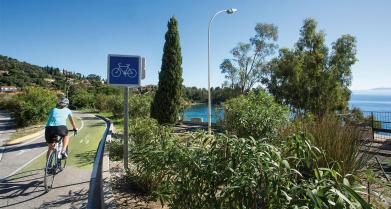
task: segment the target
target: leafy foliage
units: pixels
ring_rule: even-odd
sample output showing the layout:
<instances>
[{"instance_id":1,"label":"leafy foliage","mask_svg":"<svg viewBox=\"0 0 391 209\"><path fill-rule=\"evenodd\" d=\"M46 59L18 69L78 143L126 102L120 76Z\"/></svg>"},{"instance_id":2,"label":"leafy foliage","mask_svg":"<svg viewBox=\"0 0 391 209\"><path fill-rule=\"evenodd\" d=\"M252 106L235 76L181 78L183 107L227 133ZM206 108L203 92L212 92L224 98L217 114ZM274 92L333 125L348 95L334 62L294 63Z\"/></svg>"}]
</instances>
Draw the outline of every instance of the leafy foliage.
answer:
<instances>
[{"instance_id":1,"label":"leafy foliage","mask_svg":"<svg viewBox=\"0 0 391 209\"><path fill-rule=\"evenodd\" d=\"M123 144L121 140L111 140L110 143L110 150L109 154L110 160L115 161L119 161L123 159Z\"/></svg>"},{"instance_id":2,"label":"leafy foliage","mask_svg":"<svg viewBox=\"0 0 391 209\"><path fill-rule=\"evenodd\" d=\"M351 66L357 61L356 56L356 39L350 35L344 35L337 39L332 45L332 51L329 55L329 50L325 44L325 35L323 31L316 31L317 23L314 19L306 19L300 33L300 37L294 49L288 49L284 48L280 50L278 58L273 59L269 64L268 76L263 79L263 83L267 85L268 90L274 95L279 102L289 105L296 113L307 112L320 116L329 111L342 110L347 109L350 92L349 87L351 83Z\"/></svg>"},{"instance_id":3,"label":"leafy foliage","mask_svg":"<svg viewBox=\"0 0 391 209\"><path fill-rule=\"evenodd\" d=\"M177 19L173 16L168 23L168 30L165 36L165 42L163 52L162 65L161 70L159 74L159 80L158 89L155 95L151 108L151 116L157 120L161 124L173 124L177 122L179 114L181 103L180 101L183 93L182 84L183 81L182 76L182 58L179 35Z\"/></svg>"},{"instance_id":4,"label":"leafy foliage","mask_svg":"<svg viewBox=\"0 0 391 209\"><path fill-rule=\"evenodd\" d=\"M322 168L318 167L318 161L323 155L319 149L313 146L310 138L303 134L293 135L293 143L288 143L289 139L277 146L270 145L266 140L257 140L253 138L241 138L223 134L213 137L208 136L203 133L195 133L189 136L190 140L179 140L165 129L144 119L145 130L138 129L133 135L136 139L130 146L130 160L134 166L130 174L141 187L145 188L163 203L167 204L172 208L324 208L371 208L357 193L360 189L356 185L355 178L350 175L344 176L338 173L338 168L328 167ZM139 132L144 140L136 140ZM151 130L145 139L146 130Z\"/></svg>"},{"instance_id":5,"label":"leafy foliage","mask_svg":"<svg viewBox=\"0 0 391 209\"><path fill-rule=\"evenodd\" d=\"M258 93L251 92L247 95L243 95L233 99L229 100L223 104L224 112L224 127L231 133L243 137L247 137L252 136L257 139L266 138L272 140L277 138L279 129L288 123L288 110L287 108L276 103L273 98L262 91Z\"/></svg>"},{"instance_id":6,"label":"leafy foliage","mask_svg":"<svg viewBox=\"0 0 391 209\"><path fill-rule=\"evenodd\" d=\"M327 114L313 122L303 123L303 128L314 137L314 145L324 150L327 156L324 161L319 162L321 166L325 166L329 162L338 162L341 167L341 173L346 174L348 173L355 174L362 169L366 167L371 156L364 151L368 151L369 147L365 145L369 143L367 137L364 137L365 131L361 127L348 124L343 125L341 120L333 114Z\"/></svg>"},{"instance_id":7,"label":"leafy foliage","mask_svg":"<svg viewBox=\"0 0 391 209\"><path fill-rule=\"evenodd\" d=\"M221 65L220 64L221 71L226 77L228 86L234 89L238 87L242 93L248 92L254 85L260 82L265 72L267 60L268 57L273 54L277 46L275 42L278 36L277 27L271 24L258 23L255 28L256 35L250 39L250 43L239 43L231 52L234 58L232 59L225 59Z\"/></svg>"},{"instance_id":8,"label":"leafy foliage","mask_svg":"<svg viewBox=\"0 0 391 209\"><path fill-rule=\"evenodd\" d=\"M8 109L11 113L15 120L18 125L21 126L33 125L46 120L48 115L51 108L55 107L57 99L56 95L52 91L37 87L29 87L23 93L13 97L12 108Z\"/></svg>"},{"instance_id":9,"label":"leafy foliage","mask_svg":"<svg viewBox=\"0 0 391 209\"><path fill-rule=\"evenodd\" d=\"M26 62L22 62L12 58L0 55L0 71L7 72L0 76L0 86L7 86L11 85L23 88L30 86L39 86L48 88L65 89L67 79L80 79L82 78L81 74L70 72L63 73L59 68L49 67L50 66L42 67L30 64ZM49 80L51 79L55 80L52 82Z\"/></svg>"}]
</instances>

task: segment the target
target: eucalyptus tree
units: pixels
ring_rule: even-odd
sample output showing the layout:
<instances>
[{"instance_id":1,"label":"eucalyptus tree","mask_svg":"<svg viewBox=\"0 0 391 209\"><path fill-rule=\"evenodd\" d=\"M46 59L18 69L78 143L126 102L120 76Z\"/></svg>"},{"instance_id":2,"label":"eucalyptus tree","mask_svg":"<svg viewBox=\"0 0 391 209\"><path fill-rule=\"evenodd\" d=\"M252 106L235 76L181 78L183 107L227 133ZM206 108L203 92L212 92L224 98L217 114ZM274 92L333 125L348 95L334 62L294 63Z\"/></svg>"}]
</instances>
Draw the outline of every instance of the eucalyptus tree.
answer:
<instances>
[{"instance_id":1,"label":"eucalyptus tree","mask_svg":"<svg viewBox=\"0 0 391 209\"><path fill-rule=\"evenodd\" d=\"M256 34L250 39L248 43L244 43L240 42L236 47L231 50L232 59L225 59L220 66L221 71L227 80L226 85L232 88L239 87L242 93L246 93L253 87L260 82L265 72L267 64L267 58L274 53L277 47L276 43L278 36L278 28L272 24L258 23L255 28Z\"/></svg>"},{"instance_id":2,"label":"eucalyptus tree","mask_svg":"<svg viewBox=\"0 0 391 209\"><path fill-rule=\"evenodd\" d=\"M279 56L271 61L268 66L268 72L262 81L279 102L289 105L296 113L306 112L310 112L320 116L328 111L345 110L348 106L350 95L349 87L352 79L351 66L357 61L356 56L356 38L350 35L343 35L332 43L332 49L330 53L328 48L325 44L325 32L316 30L317 22L311 18L305 20L300 32L300 38L293 49L282 48L279 52Z\"/></svg>"}]
</instances>

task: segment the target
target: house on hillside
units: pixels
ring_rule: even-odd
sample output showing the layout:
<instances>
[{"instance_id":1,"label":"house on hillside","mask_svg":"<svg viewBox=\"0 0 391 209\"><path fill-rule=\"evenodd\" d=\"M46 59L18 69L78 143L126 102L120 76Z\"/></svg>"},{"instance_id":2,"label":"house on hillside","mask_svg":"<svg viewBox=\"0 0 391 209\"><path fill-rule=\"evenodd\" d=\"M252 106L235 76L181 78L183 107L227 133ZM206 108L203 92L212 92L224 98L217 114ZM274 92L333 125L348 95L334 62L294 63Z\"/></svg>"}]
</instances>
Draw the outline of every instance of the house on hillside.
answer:
<instances>
[{"instance_id":1,"label":"house on hillside","mask_svg":"<svg viewBox=\"0 0 391 209\"><path fill-rule=\"evenodd\" d=\"M0 75L10 75L9 71L1 70L0 71Z\"/></svg>"},{"instance_id":2,"label":"house on hillside","mask_svg":"<svg viewBox=\"0 0 391 209\"><path fill-rule=\"evenodd\" d=\"M0 86L0 93L3 94L7 94L5 93L9 94L12 94L17 93L17 87L15 86Z\"/></svg>"},{"instance_id":3,"label":"house on hillside","mask_svg":"<svg viewBox=\"0 0 391 209\"><path fill-rule=\"evenodd\" d=\"M56 79L48 78L44 78L45 81L49 83L53 83L55 80Z\"/></svg>"}]
</instances>

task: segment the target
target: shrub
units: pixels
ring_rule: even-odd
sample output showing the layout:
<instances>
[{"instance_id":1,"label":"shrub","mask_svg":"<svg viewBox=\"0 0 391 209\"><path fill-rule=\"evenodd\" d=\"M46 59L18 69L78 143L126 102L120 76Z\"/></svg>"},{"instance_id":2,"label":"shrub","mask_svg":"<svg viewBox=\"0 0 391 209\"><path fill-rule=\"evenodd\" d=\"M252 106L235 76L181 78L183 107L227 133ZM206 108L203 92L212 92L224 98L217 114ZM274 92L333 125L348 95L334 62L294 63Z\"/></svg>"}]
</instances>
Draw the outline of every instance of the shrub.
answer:
<instances>
[{"instance_id":1,"label":"shrub","mask_svg":"<svg viewBox=\"0 0 391 209\"><path fill-rule=\"evenodd\" d=\"M94 101L94 95L86 90L84 89L78 89L71 95L70 99L70 103L72 107L79 108L89 108L93 107Z\"/></svg>"},{"instance_id":2,"label":"shrub","mask_svg":"<svg viewBox=\"0 0 391 209\"><path fill-rule=\"evenodd\" d=\"M118 117L123 116L124 112L123 97L119 95L113 95L115 96L110 96L110 98L108 102L109 106L109 111L116 117Z\"/></svg>"},{"instance_id":3,"label":"shrub","mask_svg":"<svg viewBox=\"0 0 391 209\"><path fill-rule=\"evenodd\" d=\"M122 141L118 140L112 140L110 143L110 149L109 156L111 160L115 161L119 161L123 159L123 145Z\"/></svg>"},{"instance_id":4,"label":"shrub","mask_svg":"<svg viewBox=\"0 0 391 209\"><path fill-rule=\"evenodd\" d=\"M96 96L95 94L94 105L94 106L97 110L107 112L105 111L109 111L110 107L110 96L103 94L97 94Z\"/></svg>"},{"instance_id":5,"label":"shrub","mask_svg":"<svg viewBox=\"0 0 391 209\"><path fill-rule=\"evenodd\" d=\"M43 121L47 119L49 112L51 108L55 107L57 98L54 93L50 91L43 88L37 87L28 87L24 93L17 95L13 101L12 115L15 119L16 123L20 126L24 126L33 125Z\"/></svg>"},{"instance_id":6,"label":"shrub","mask_svg":"<svg viewBox=\"0 0 391 209\"><path fill-rule=\"evenodd\" d=\"M154 137L153 143L145 144L139 148L135 146L132 150L132 161L139 172L139 176L147 182L153 182L150 188L154 195L172 208L195 208L199 209L208 208L336 208L370 207L356 192L357 188L352 184L354 179L348 176L342 176L335 168L318 168L317 159L322 157L319 150L310 145L311 140L307 140L306 135L300 134L295 136L295 143L285 143L279 147L268 144L265 140L256 140L252 138L240 138L224 134L214 137L198 134L192 144L182 144L172 137L162 138L162 135ZM305 176L300 172L302 166L313 174ZM302 150L296 154L287 150ZM307 164L308 159L311 163Z\"/></svg>"},{"instance_id":7,"label":"shrub","mask_svg":"<svg viewBox=\"0 0 391 209\"><path fill-rule=\"evenodd\" d=\"M129 144L129 160L136 166L129 174L134 179L134 183L144 190L146 192L150 192L156 189L167 171L166 162L171 158L164 155L160 150L161 147L165 148L165 142L172 137L170 129L159 125L155 119L147 118L138 118L130 121L129 134L131 141Z\"/></svg>"},{"instance_id":8,"label":"shrub","mask_svg":"<svg viewBox=\"0 0 391 209\"><path fill-rule=\"evenodd\" d=\"M288 108L280 105L275 102L272 96L267 95L266 93L261 91L257 94L251 91L248 95L243 95L239 97L229 100L223 104L224 112L224 127L231 133L243 137L247 137L252 136L257 139L266 137L271 140L276 139L280 128L288 123Z\"/></svg>"},{"instance_id":9,"label":"shrub","mask_svg":"<svg viewBox=\"0 0 391 209\"><path fill-rule=\"evenodd\" d=\"M13 95L5 94L0 94L0 109L2 109L11 110L13 101Z\"/></svg>"},{"instance_id":10,"label":"shrub","mask_svg":"<svg viewBox=\"0 0 391 209\"><path fill-rule=\"evenodd\" d=\"M153 94L149 92L148 92L144 94L130 94L129 99L129 118L145 117L149 117L150 115L151 101L152 103L153 98Z\"/></svg>"},{"instance_id":11,"label":"shrub","mask_svg":"<svg viewBox=\"0 0 391 209\"><path fill-rule=\"evenodd\" d=\"M344 124L335 114L330 113L323 116L323 117L312 122L308 121L300 124L301 128L310 134L314 137L314 145L325 151L326 157L328 157L318 163L322 166L326 166L331 162L337 162L341 167L343 174L351 173L355 174L358 171L366 166L370 157L365 150L370 149L366 145L368 142L366 137L364 137L366 130L359 126L351 125L348 123Z\"/></svg>"}]
</instances>

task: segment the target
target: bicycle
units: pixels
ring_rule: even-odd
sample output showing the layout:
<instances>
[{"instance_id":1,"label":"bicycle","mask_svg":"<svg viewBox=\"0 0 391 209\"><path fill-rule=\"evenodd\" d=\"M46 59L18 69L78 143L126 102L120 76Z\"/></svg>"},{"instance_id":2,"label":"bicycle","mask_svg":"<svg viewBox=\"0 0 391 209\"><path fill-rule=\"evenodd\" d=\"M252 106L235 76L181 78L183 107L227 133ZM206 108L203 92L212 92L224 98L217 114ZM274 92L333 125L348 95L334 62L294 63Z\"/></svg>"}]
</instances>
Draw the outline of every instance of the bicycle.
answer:
<instances>
[{"instance_id":1,"label":"bicycle","mask_svg":"<svg viewBox=\"0 0 391 209\"><path fill-rule=\"evenodd\" d=\"M47 193L51 187L52 188L55 176L57 174L65 169L67 160L61 158L61 152L63 145L63 137L59 136L54 136L55 146L53 147L55 148L50 151L49 156L46 163L44 178L44 186ZM73 130L68 130L74 132L75 136L77 132ZM68 153L68 148L67 146L66 152Z\"/></svg>"},{"instance_id":2,"label":"bicycle","mask_svg":"<svg viewBox=\"0 0 391 209\"><path fill-rule=\"evenodd\" d=\"M126 78L127 77L133 78L136 77L137 73L137 71L136 70L129 67L131 65L129 64L121 65L121 63L118 63L118 67L117 68L113 68L112 72L111 70L111 75L114 77L119 77L123 74Z\"/></svg>"}]
</instances>

